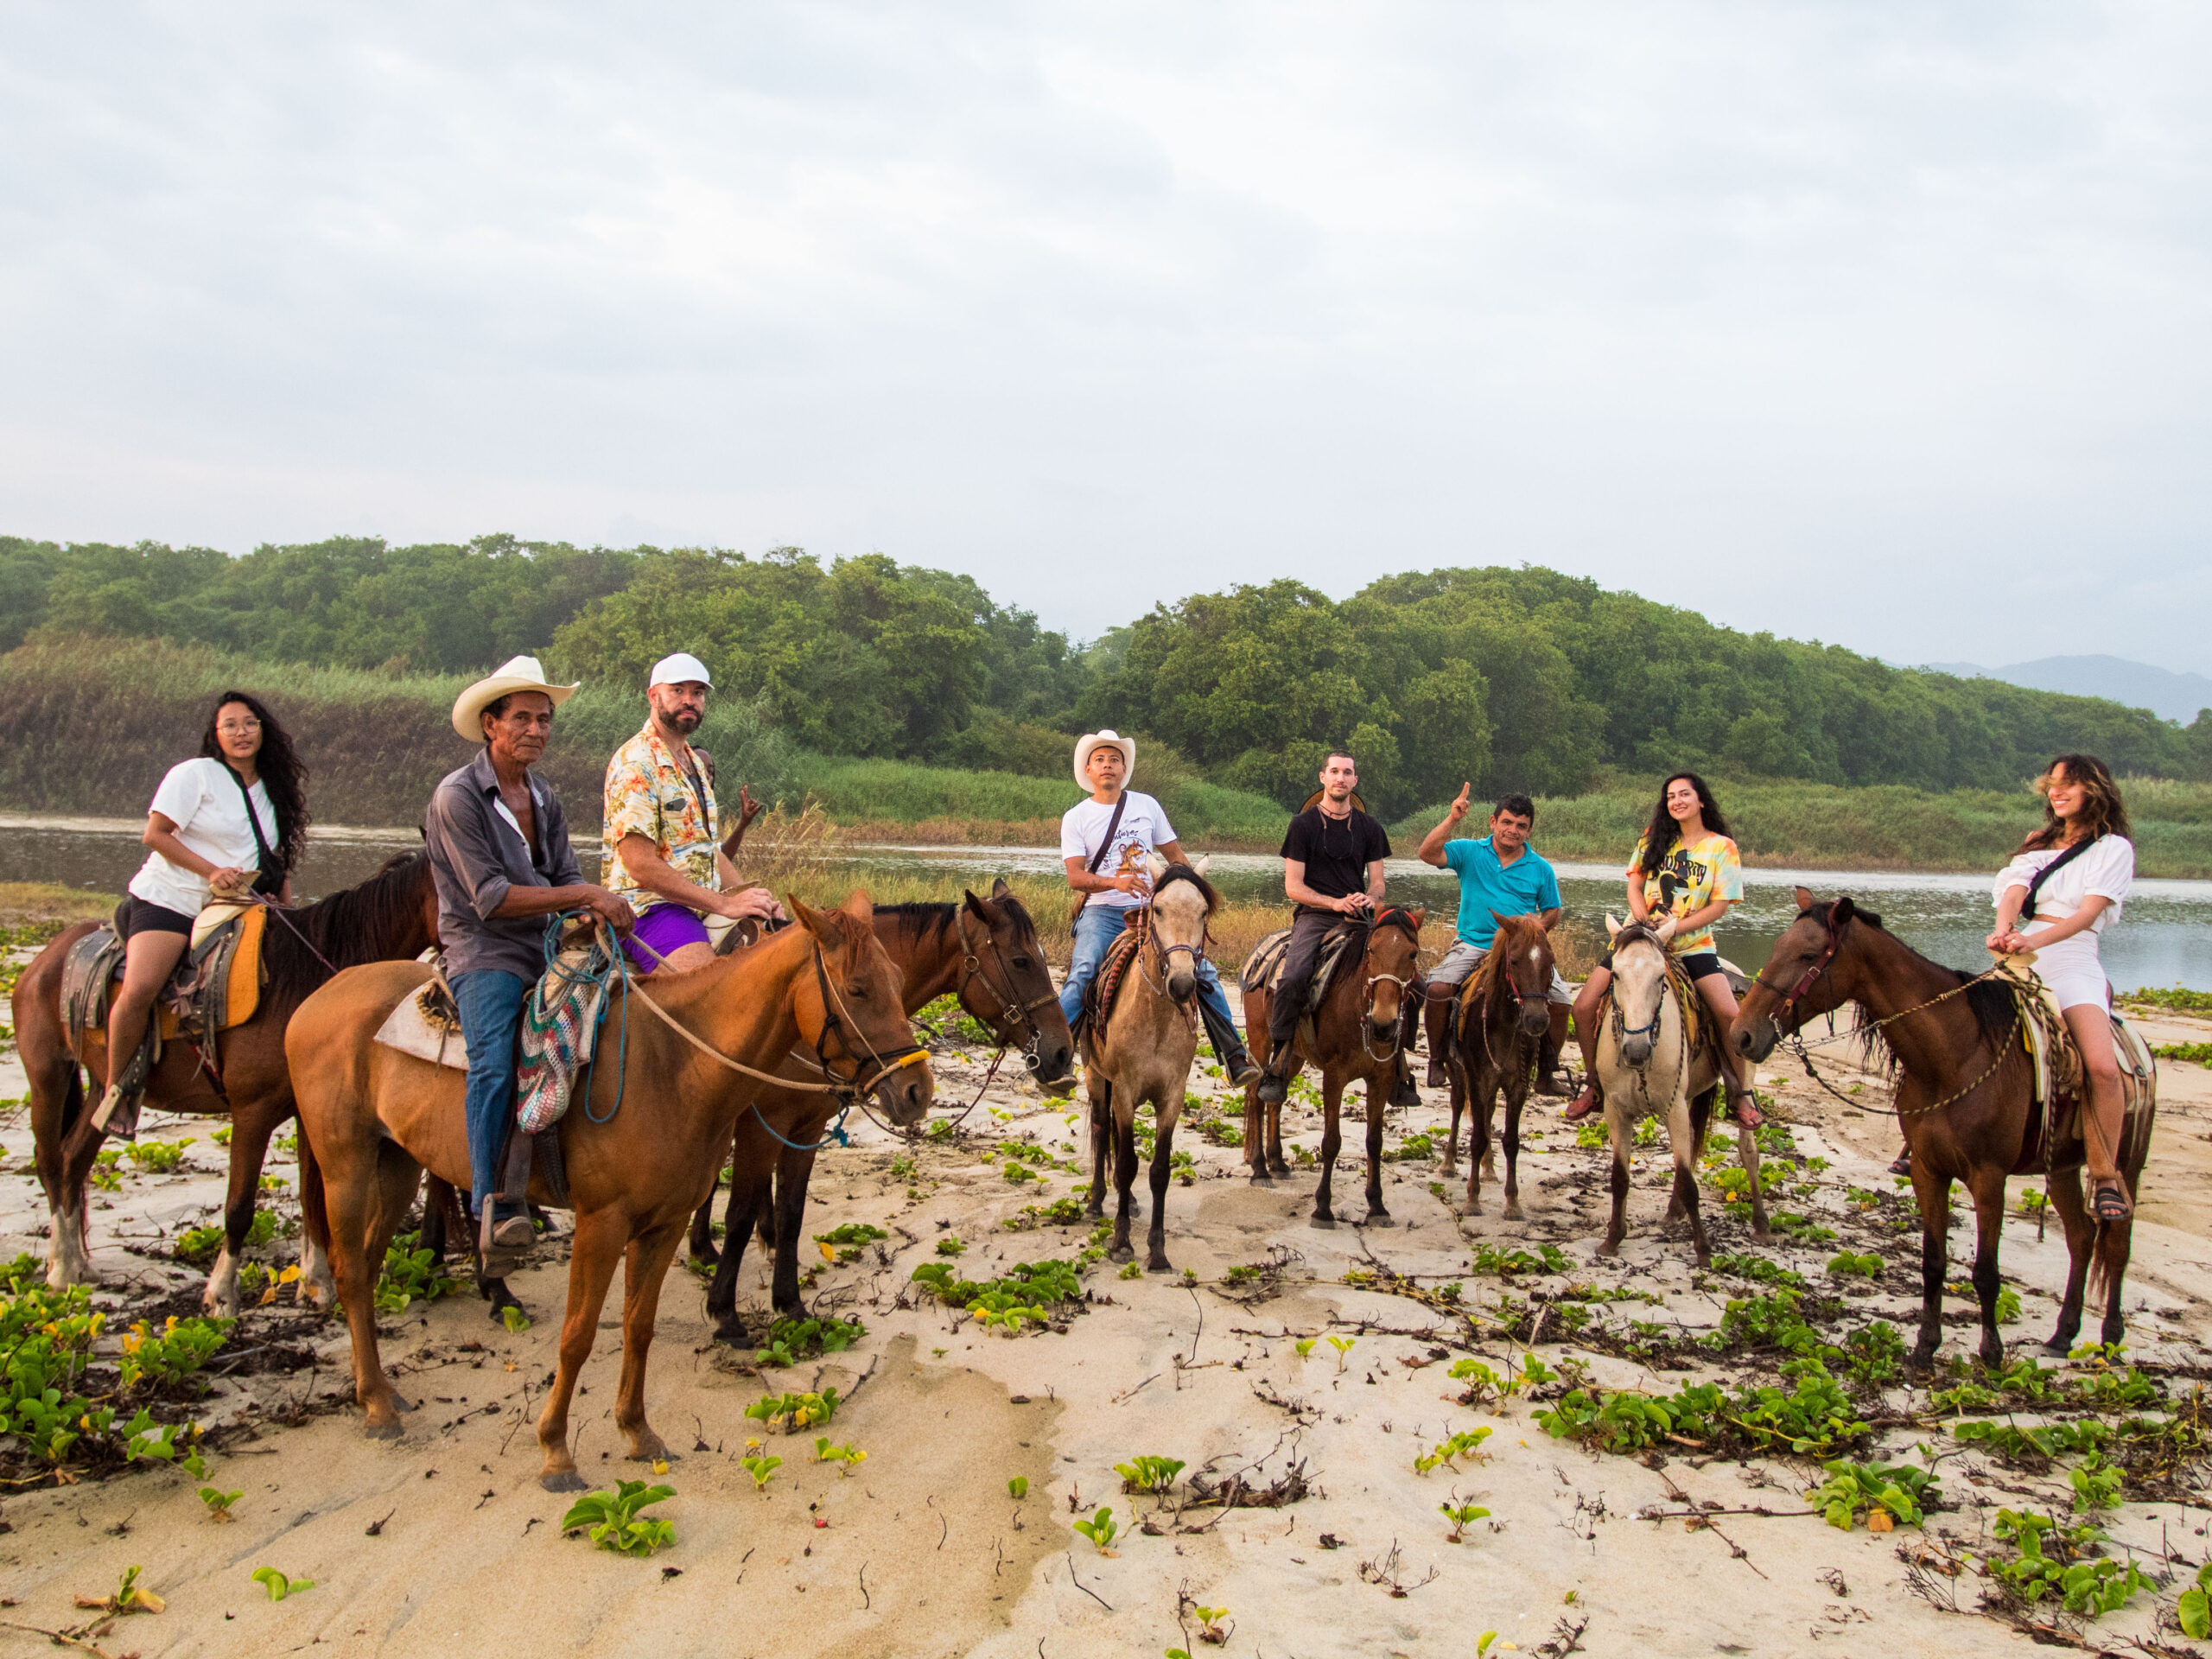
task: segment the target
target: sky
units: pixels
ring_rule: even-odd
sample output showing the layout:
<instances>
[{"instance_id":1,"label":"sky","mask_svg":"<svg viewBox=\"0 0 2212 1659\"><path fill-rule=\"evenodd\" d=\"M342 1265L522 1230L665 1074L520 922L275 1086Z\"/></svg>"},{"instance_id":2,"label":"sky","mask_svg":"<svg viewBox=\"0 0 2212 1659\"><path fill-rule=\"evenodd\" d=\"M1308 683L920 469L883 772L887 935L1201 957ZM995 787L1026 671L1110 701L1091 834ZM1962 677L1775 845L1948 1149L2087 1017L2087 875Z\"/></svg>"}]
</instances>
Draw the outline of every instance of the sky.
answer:
<instances>
[{"instance_id":1,"label":"sky","mask_svg":"<svg viewBox=\"0 0 2212 1659\"><path fill-rule=\"evenodd\" d=\"M1291 575L1340 597L1387 572L1448 565L1543 563L1753 628L1920 663L2108 652L2190 671L2212 664L2212 10L2196 3L1748 3L871 5L91 5L0 3L0 534L226 547L373 532L403 542L480 535L861 554L971 572L995 595L1082 638L1186 594Z\"/></svg>"}]
</instances>

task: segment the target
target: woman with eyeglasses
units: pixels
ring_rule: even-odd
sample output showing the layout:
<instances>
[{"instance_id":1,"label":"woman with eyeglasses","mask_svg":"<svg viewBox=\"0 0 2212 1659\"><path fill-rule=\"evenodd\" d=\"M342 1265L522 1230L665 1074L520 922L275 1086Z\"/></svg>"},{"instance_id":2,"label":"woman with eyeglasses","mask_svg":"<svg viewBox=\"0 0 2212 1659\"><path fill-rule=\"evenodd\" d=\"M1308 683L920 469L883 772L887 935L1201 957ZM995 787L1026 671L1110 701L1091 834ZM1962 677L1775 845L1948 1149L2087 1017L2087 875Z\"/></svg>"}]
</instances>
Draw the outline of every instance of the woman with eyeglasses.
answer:
<instances>
[{"instance_id":1,"label":"woman with eyeglasses","mask_svg":"<svg viewBox=\"0 0 2212 1659\"><path fill-rule=\"evenodd\" d=\"M123 983L113 997L108 1028L108 1086L94 1116L97 1128L128 1135L136 1122L111 1122L123 1100L118 1087L142 1042L155 1000L186 951L197 914L207 903L257 893L290 902L290 878L309 819L305 801L306 767L296 760L289 737L262 702L247 693L230 690L219 696L196 756L169 769L154 796L142 841L149 855L130 882L119 914L126 948Z\"/></svg>"}]
</instances>

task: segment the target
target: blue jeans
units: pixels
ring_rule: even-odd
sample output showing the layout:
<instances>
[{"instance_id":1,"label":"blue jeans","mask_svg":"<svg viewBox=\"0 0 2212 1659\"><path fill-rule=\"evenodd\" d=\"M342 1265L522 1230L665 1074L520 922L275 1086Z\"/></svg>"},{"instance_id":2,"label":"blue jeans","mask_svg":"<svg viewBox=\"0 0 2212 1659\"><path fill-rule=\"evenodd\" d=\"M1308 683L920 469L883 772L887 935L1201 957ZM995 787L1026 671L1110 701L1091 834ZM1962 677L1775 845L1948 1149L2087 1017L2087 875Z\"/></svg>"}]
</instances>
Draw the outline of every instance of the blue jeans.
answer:
<instances>
[{"instance_id":1,"label":"blue jeans","mask_svg":"<svg viewBox=\"0 0 2212 1659\"><path fill-rule=\"evenodd\" d=\"M1072 1024L1081 1010L1085 989L1094 978L1113 940L1123 931L1133 910L1092 903L1086 904L1076 922L1070 968L1059 999L1063 1012ZM1236 1026L1213 963L1203 958L1197 963L1200 1000L1205 1009L1210 1027L1234 1033Z\"/></svg>"},{"instance_id":2,"label":"blue jeans","mask_svg":"<svg viewBox=\"0 0 2212 1659\"><path fill-rule=\"evenodd\" d=\"M485 1198L496 1188L501 1173L499 1164L513 1116L516 1084L516 1045L521 1014L531 986L523 977L500 970L486 969L460 974L450 979L469 1058L465 1092L465 1116L472 1171L471 1213L480 1217Z\"/></svg>"}]
</instances>

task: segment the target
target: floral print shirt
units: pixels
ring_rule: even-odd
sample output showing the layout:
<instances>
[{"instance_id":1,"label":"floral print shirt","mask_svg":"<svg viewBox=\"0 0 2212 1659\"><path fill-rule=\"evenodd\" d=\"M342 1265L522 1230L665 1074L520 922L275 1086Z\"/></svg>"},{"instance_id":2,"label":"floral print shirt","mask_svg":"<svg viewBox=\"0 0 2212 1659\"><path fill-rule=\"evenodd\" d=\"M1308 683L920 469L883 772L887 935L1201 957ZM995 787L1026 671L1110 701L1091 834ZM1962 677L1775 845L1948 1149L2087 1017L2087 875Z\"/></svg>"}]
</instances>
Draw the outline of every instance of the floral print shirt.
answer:
<instances>
[{"instance_id":1,"label":"floral print shirt","mask_svg":"<svg viewBox=\"0 0 2212 1659\"><path fill-rule=\"evenodd\" d=\"M680 875L710 892L721 890L718 866L719 819L714 801L711 762L704 752L693 748L690 758L697 769L697 784L650 723L614 753L607 769L603 807L602 886L622 896L639 914L667 900L638 885L615 851L623 837L635 833L652 839L664 860Z\"/></svg>"}]
</instances>

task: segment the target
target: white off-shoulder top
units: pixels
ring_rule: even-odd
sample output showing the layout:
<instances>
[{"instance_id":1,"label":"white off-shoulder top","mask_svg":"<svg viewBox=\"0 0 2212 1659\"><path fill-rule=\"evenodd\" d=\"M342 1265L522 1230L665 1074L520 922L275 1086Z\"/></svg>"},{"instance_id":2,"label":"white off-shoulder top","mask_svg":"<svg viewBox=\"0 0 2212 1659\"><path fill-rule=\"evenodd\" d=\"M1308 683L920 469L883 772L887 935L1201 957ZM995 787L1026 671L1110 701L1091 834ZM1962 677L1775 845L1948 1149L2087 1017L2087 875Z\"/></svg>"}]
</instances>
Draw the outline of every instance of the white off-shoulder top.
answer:
<instances>
[{"instance_id":1,"label":"white off-shoulder top","mask_svg":"<svg viewBox=\"0 0 2212 1659\"><path fill-rule=\"evenodd\" d=\"M2135 873L2133 843L2124 836L2107 834L2050 877L2037 893L2036 915L2069 918L2088 896L2102 896L2112 902L2095 919L2089 931L2100 931L2120 918ZM2026 851L2013 859L1997 877L1993 887L1993 904L2000 904L2008 889L2028 887L2038 872L2060 856L2061 849ZM2024 927L2031 918L2023 915L2018 923Z\"/></svg>"}]
</instances>

